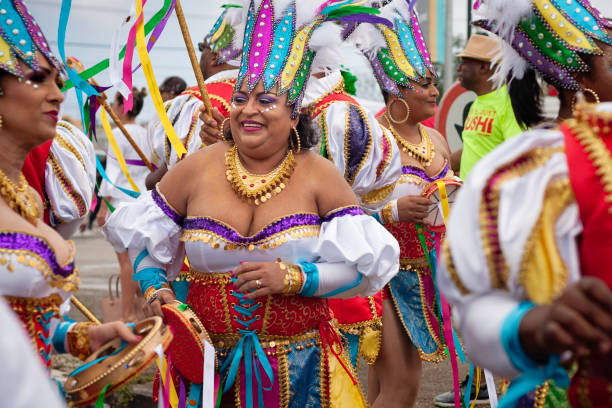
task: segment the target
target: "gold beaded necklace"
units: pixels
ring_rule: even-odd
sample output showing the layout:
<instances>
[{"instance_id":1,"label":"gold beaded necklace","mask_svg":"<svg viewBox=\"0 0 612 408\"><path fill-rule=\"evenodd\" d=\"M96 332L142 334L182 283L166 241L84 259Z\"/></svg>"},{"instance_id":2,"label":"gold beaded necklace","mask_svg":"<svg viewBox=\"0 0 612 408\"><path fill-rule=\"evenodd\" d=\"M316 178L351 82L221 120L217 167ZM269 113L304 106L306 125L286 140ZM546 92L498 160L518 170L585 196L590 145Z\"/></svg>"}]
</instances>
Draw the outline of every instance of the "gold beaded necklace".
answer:
<instances>
[{"instance_id":1,"label":"gold beaded necklace","mask_svg":"<svg viewBox=\"0 0 612 408\"><path fill-rule=\"evenodd\" d=\"M295 166L295 159L292 151L290 149L280 164L269 173L263 175L251 174L242 164L238 152L237 146L234 146L226 152L225 157L226 173L227 179L236 193L242 198L257 205L264 203L283 190L292 174Z\"/></svg>"},{"instance_id":2,"label":"gold beaded necklace","mask_svg":"<svg viewBox=\"0 0 612 408\"><path fill-rule=\"evenodd\" d=\"M24 175L21 172L18 186L0 169L0 194L5 200L11 209L21 215L34 225L36 225L40 213L40 209L36 197L36 193L30 188Z\"/></svg>"},{"instance_id":3,"label":"gold beaded necklace","mask_svg":"<svg viewBox=\"0 0 612 408\"><path fill-rule=\"evenodd\" d=\"M408 153L409 156L414 158L423 164L424 168L430 166L433 160L435 151L435 147L429 135L425 130L423 125L418 124L419 130L421 137L421 142L417 144L411 143L400 136L393 126L386 113L384 114L389 125L389 129L400 146L403 152Z\"/></svg>"}]
</instances>

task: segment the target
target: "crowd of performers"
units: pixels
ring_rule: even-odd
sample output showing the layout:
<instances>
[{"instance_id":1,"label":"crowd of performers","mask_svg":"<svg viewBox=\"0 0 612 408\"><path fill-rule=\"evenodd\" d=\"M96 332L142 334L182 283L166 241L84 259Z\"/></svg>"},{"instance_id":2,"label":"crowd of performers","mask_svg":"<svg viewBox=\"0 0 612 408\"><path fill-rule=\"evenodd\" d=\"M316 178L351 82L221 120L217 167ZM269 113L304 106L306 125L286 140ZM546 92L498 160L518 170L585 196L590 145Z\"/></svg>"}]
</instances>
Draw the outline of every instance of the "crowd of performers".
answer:
<instances>
[{"instance_id":1,"label":"crowd of performers","mask_svg":"<svg viewBox=\"0 0 612 408\"><path fill-rule=\"evenodd\" d=\"M456 355L513 382L501 402L505 406L550 406L603 407L612 405L612 271L605 260L612 247L612 103L612 25L586 0L488 0L480 3L478 26L501 38L495 78L498 88L530 80L531 100L537 100L541 80L557 88L561 106L557 120L544 123L534 106L514 108L525 132L500 145L473 167L465 181L452 172L450 147L441 133L421 123L435 115L438 78L411 1L383 2L264 0L236 0L227 5L200 47L200 66L213 109L209 113L197 86L165 102L165 114L143 131L129 124L134 115L123 118L151 166L141 166L139 185L115 183L120 173L107 172L101 194L109 198L103 231L155 314L163 317L162 306L179 300L190 306L205 328L214 347L220 406L253 407L414 407L420 382L422 360L439 362L450 356L455 380L455 406L460 406ZM67 241L87 215L95 191L96 163L92 142L80 129L59 119L66 66L53 55L40 28L21 0L0 2L0 293L21 321L45 367L50 370L52 353L69 353L84 360L113 337L132 344L141 340L126 323L75 323L63 317L79 285L74 243ZM338 50L349 45L364 53L386 102L385 112L370 112L347 91ZM16 357L21 342L3 341L4 388L35 369ZM170 380L188 387L179 404L201 405L202 384L193 384L173 367ZM5 393L11 406L39 406L46 393L14 392ZM361 359L369 364L367 395L356 379ZM114 103L138 104L138 94ZM108 160L125 166L125 159L116 154ZM168 123L178 138L170 137Z\"/></svg>"}]
</instances>

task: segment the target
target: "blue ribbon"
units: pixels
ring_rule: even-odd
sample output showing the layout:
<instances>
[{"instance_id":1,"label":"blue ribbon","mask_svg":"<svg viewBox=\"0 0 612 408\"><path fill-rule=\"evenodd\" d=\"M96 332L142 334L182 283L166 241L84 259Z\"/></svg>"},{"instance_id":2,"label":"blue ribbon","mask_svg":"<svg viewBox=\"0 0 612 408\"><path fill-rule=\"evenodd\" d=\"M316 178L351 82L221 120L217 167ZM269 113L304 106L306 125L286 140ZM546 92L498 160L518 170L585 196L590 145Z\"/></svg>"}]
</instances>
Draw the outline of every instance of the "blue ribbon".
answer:
<instances>
[{"instance_id":1,"label":"blue ribbon","mask_svg":"<svg viewBox=\"0 0 612 408\"><path fill-rule=\"evenodd\" d=\"M528 356L524 351L520 343L519 334L519 327L523 316L535 305L531 302L521 302L509 315L504 321L501 331L501 342L511 362L517 369L523 373L512 382L507 392L499 402L499 408L510 408L515 406L518 400L526 394L532 391L549 379L553 379L558 386L563 387L569 386L570 381L567 373L560 364L560 359L559 355L551 355L548 362L544 365L539 365Z\"/></svg>"},{"instance_id":2,"label":"blue ribbon","mask_svg":"<svg viewBox=\"0 0 612 408\"><path fill-rule=\"evenodd\" d=\"M301 262L300 265L305 275L305 281L302 289L300 293L303 296L314 296L319 285L319 273L318 269L315 264L307 262Z\"/></svg>"},{"instance_id":3,"label":"blue ribbon","mask_svg":"<svg viewBox=\"0 0 612 408\"><path fill-rule=\"evenodd\" d=\"M59 322L53 335L52 341L54 349L59 353L66 353L65 346L65 341L67 333L69 329L73 322Z\"/></svg>"},{"instance_id":4,"label":"blue ribbon","mask_svg":"<svg viewBox=\"0 0 612 408\"><path fill-rule=\"evenodd\" d=\"M96 166L98 171L104 180L105 180L114 187L131 197L134 198L138 198L140 195L140 193L120 187L114 184L109 178L106 173L104 168L100 162L97 156L96 157Z\"/></svg>"},{"instance_id":5,"label":"blue ribbon","mask_svg":"<svg viewBox=\"0 0 612 408\"><path fill-rule=\"evenodd\" d=\"M222 373L227 370L226 380L223 389L223 393L227 392L234 383L239 370L240 361L244 360L246 384L246 408L253 408L253 373L257 381L258 395L258 408L264 407L263 392L271 390L274 383L274 377L272 368L257 335L256 330L249 329L250 325L258 319L256 317L247 321L236 319L238 323L242 324L245 328L239 330L242 336L221 368ZM239 305L233 305L234 309L243 316L251 317L254 311L260 307L260 304L254 304L254 300L244 300L244 294L238 293L233 294L239 299ZM261 369L262 367L270 384L268 388L264 387L261 376ZM238 278L231 278L234 283Z\"/></svg>"},{"instance_id":6,"label":"blue ribbon","mask_svg":"<svg viewBox=\"0 0 612 408\"><path fill-rule=\"evenodd\" d=\"M358 276L353 282L351 282L326 294L320 296L320 297L325 298L331 297L347 291L352 289L360 285L363 280L363 276L360 272Z\"/></svg>"},{"instance_id":7,"label":"blue ribbon","mask_svg":"<svg viewBox=\"0 0 612 408\"><path fill-rule=\"evenodd\" d=\"M149 255L148 250L144 249L137 257L134 262L133 269L135 272L133 275L133 280L138 282L142 292L145 293L148 288L153 287L156 289L162 288L163 284L167 284L166 272L162 268L150 267L138 271L138 267L144 258Z\"/></svg>"}]
</instances>

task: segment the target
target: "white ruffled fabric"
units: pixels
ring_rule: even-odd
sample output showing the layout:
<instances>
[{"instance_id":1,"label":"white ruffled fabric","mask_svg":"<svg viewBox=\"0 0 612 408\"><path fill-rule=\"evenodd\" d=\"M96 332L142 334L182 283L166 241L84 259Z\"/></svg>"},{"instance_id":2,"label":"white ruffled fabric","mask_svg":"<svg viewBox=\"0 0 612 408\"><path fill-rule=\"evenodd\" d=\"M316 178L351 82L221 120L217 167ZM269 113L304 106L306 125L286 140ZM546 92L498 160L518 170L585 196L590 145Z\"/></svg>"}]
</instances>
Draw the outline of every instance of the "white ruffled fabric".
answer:
<instances>
[{"instance_id":1,"label":"white ruffled fabric","mask_svg":"<svg viewBox=\"0 0 612 408\"><path fill-rule=\"evenodd\" d=\"M150 191L131 203L126 203L119 207L108 220L103 230L107 240L114 246L116 251L123 252L128 247L131 255L136 255L146 248L155 265L166 270L169 281L175 279L182 265L185 252L192 268L201 273L212 273L227 272L239 266L241 262L272 262L279 258L291 263L307 262L316 263L319 270L319 288L316 294L326 294L354 282L360 273L363 277L360 285L334 297L349 297L370 295L376 293L399 271L399 245L392 235L371 217L364 215L343 215L323 223L318 237L292 237L290 230L285 234L286 242L272 248L262 249L260 244L252 250L242 249L226 251L223 245L215 247L200 240L189 240L184 244L180 241L182 228L167 216L152 199Z\"/></svg>"},{"instance_id":2,"label":"white ruffled fabric","mask_svg":"<svg viewBox=\"0 0 612 408\"><path fill-rule=\"evenodd\" d=\"M355 175L353 180L347 180L360 201L361 208L369 214L379 212L391 198L392 187L400 177L402 173L400 152L389 131L380 125L373 114L367 111L362 106L357 109L367 125L359 131L367 133L369 141L367 146L369 150L365 155L360 168ZM348 157L345 153L345 145L350 139L351 135L346 128L346 119L350 104L346 102L334 102L322 112L327 130L327 149L331 159L341 173L345 174ZM310 77L304 99L303 106L308 106L319 100L332 91L342 79L340 72L336 71L322 78ZM391 150L391 156L387 163L381 163L385 160L382 139L387 138L388 145ZM312 123L320 127L320 117ZM380 175L377 174L379 166L383 166L383 170ZM369 196L376 196L375 192L380 192L376 198L365 198ZM318 128L319 134L323 130Z\"/></svg>"},{"instance_id":3,"label":"white ruffled fabric","mask_svg":"<svg viewBox=\"0 0 612 408\"><path fill-rule=\"evenodd\" d=\"M567 158L563 152L554 153L549 160L520 177L509 178L501 184L498 218L498 237L509 273L506 283L508 289L504 291L492 288L490 271L486 259L486 253L481 237L481 200L488 181L495 171L533 149L559 147L564 145L563 133L556 130L537 129L525 133L502 144L478 163L463 186L451 211L446 238L458 277L470 293L463 295L450 276L443 256L439 262L438 284L445 297L453 306L453 319L463 339L467 351L474 363L501 376L512 378L518 374L508 358L501 343L501 326L508 314L521 302L527 300L526 290L519 281L521 265L528 238L537 222L544 202L544 193L551 182L568 178ZM571 203L555 222L556 243L560 254L568 269L568 285L580 278L577 238L582 230L576 203Z\"/></svg>"},{"instance_id":4,"label":"white ruffled fabric","mask_svg":"<svg viewBox=\"0 0 612 408\"><path fill-rule=\"evenodd\" d=\"M359 285L334 297L345 298L351 298L357 296L371 296L383 288L399 271L399 245L395 238L371 216L365 215L354 215L337 217L328 222L323 223L317 244L313 251L319 257L315 262L319 270L319 288L314 295L319 295L329 293L354 281L360 273L363 278Z\"/></svg>"},{"instance_id":5,"label":"white ruffled fabric","mask_svg":"<svg viewBox=\"0 0 612 408\"><path fill-rule=\"evenodd\" d=\"M94 193L96 172L95 150L92 143L78 128L65 121L59 121L56 130L56 136L51 146L45 169L45 189L51 209L50 223L67 240L77 229L89 211Z\"/></svg>"},{"instance_id":6,"label":"white ruffled fabric","mask_svg":"<svg viewBox=\"0 0 612 408\"><path fill-rule=\"evenodd\" d=\"M137 199L130 202L123 202L110 216L103 228L103 232L107 241L112 244L116 252L124 252L128 249L147 250L150 256L167 272L168 280L172 280L176 278L183 264L184 254L184 246L180 240L181 227L168 217L152 199L152 191L147 191Z\"/></svg>"},{"instance_id":7,"label":"white ruffled fabric","mask_svg":"<svg viewBox=\"0 0 612 408\"><path fill-rule=\"evenodd\" d=\"M192 154L200 149L203 144L199 135L203 122L199 119L200 109L203 103L199 98L189 94L177 96L165 104L168 117L182 143L185 147L188 155ZM169 143L166 136L165 131L159 120L155 120L150 125L148 131L148 142L153 151L151 161L158 167L165 163L170 168L178 162L178 157L176 153ZM236 79L238 75L238 69L233 69L220 72L207 79L205 83L211 83L229 80Z\"/></svg>"}]
</instances>

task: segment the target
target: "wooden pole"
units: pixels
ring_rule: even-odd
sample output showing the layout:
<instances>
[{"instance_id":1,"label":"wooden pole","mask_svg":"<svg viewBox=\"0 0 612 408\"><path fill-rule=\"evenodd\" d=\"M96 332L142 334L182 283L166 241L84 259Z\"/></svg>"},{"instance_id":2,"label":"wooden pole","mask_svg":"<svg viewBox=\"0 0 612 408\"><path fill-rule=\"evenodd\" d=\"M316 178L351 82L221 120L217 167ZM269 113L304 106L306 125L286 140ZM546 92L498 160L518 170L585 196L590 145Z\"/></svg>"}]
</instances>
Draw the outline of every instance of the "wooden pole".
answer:
<instances>
[{"instance_id":1,"label":"wooden pole","mask_svg":"<svg viewBox=\"0 0 612 408\"><path fill-rule=\"evenodd\" d=\"M182 8L180 0L176 0L175 7L175 11L189 56L201 95L203 101L208 115L212 118L212 107L209 96L207 92L206 87L197 56L196 56L192 41Z\"/></svg>"},{"instance_id":2,"label":"wooden pole","mask_svg":"<svg viewBox=\"0 0 612 408\"><path fill-rule=\"evenodd\" d=\"M97 319L93 313L88 310L86 306L81 303L75 296L71 296L71 303L89 320L97 325L101 325L101 322Z\"/></svg>"},{"instance_id":3,"label":"wooden pole","mask_svg":"<svg viewBox=\"0 0 612 408\"><path fill-rule=\"evenodd\" d=\"M150 171L155 171L154 167L125 128L106 100L107 96L103 92L101 95L96 98L115 123L115 124L121 131L135 151ZM68 57L67 62L68 66L77 70L77 72L81 72L84 67L77 60L72 57ZM97 87L98 85L94 79L90 79L89 82Z\"/></svg>"}]
</instances>

